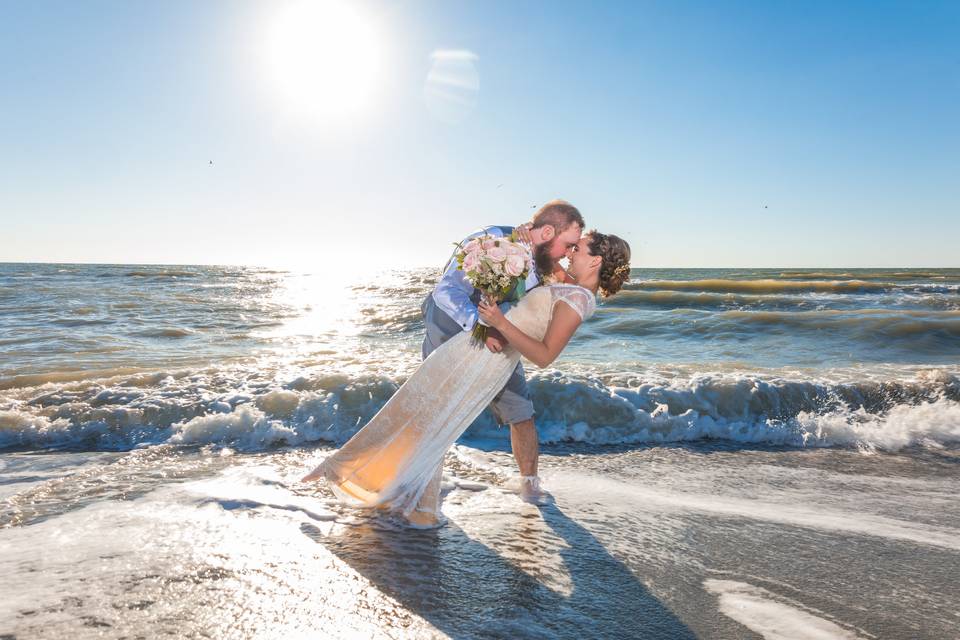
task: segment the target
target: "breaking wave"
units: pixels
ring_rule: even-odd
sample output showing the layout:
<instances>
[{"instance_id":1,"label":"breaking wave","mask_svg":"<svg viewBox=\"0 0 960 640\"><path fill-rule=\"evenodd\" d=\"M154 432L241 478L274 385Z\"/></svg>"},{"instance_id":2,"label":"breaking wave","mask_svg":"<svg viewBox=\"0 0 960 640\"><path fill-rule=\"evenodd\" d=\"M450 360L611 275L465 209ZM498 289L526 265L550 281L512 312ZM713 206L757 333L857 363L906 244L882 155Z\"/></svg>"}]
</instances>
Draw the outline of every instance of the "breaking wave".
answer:
<instances>
[{"instance_id":1,"label":"breaking wave","mask_svg":"<svg viewBox=\"0 0 960 640\"><path fill-rule=\"evenodd\" d=\"M802 447L855 446L863 449L895 451L913 445L937 447L960 441L960 377L935 368L908 380L836 382L725 374L699 375L680 381L609 380L550 372L531 376L529 382L535 405L541 441L550 443L645 444L709 440ZM165 373L62 386L47 385L25 390L19 403L0 412L0 447L66 447L119 450L158 444L219 444L252 451L317 442L342 443L374 416L404 380L374 375L351 378L345 375L302 377L283 385L211 392L205 375ZM463 437L506 441L510 434L484 412Z\"/></svg>"}]
</instances>

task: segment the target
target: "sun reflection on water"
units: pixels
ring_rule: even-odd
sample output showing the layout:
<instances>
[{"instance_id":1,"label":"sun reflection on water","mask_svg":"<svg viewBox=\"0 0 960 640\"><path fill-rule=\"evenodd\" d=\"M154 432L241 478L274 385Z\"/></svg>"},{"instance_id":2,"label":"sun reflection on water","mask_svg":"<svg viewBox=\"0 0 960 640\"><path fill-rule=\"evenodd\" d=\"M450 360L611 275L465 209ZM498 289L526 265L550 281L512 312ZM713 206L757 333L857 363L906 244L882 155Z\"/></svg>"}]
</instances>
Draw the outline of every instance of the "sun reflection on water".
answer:
<instances>
[{"instance_id":1,"label":"sun reflection on water","mask_svg":"<svg viewBox=\"0 0 960 640\"><path fill-rule=\"evenodd\" d=\"M283 310L275 314L276 322L256 329L249 334L259 345L254 354L265 365L303 372L304 368L320 368L330 372L362 374L407 374L420 361L418 332L421 327L420 303L434 282L425 274L389 271L349 279L337 278L327 272L289 272L279 279L259 303L262 307Z\"/></svg>"}]
</instances>

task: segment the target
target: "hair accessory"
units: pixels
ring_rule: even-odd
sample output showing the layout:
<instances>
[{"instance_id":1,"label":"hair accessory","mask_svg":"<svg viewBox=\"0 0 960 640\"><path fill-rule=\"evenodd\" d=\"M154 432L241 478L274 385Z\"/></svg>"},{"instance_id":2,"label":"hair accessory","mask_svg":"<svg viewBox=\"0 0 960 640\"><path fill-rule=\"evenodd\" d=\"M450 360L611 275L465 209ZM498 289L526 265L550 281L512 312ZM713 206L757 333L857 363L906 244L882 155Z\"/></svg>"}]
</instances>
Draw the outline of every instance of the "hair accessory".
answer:
<instances>
[{"instance_id":1,"label":"hair accessory","mask_svg":"<svg viewBox=\"0 0 960 640\"><path fill-rule=\"evenodd\" d=\"M629 264L625 264L616 268L613 273L613 277L618 277L624 274L629 275L630 268Z\"/></svg>"}]
</instances>

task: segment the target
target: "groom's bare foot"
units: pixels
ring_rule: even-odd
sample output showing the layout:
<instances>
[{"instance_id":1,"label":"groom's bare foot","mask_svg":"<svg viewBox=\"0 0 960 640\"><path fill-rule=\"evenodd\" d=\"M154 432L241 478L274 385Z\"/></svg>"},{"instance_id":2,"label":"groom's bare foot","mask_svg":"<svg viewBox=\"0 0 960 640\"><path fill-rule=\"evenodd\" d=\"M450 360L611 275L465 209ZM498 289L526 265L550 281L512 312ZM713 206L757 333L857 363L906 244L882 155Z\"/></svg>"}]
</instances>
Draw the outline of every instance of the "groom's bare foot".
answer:
<instances>
[{"instance_id":1,"label":"groom's bare foot","mask_svg":"<svg viewBox=\"0 0 960 640\"><path fill-rule=\"evenodd\" d=\"M520 484L518 493L523 501L531 504L542 505L549 503L551 499L551 495L540 487L540 480L538 476L522 476L520 480Z\"/></svg>"}]
</instances>

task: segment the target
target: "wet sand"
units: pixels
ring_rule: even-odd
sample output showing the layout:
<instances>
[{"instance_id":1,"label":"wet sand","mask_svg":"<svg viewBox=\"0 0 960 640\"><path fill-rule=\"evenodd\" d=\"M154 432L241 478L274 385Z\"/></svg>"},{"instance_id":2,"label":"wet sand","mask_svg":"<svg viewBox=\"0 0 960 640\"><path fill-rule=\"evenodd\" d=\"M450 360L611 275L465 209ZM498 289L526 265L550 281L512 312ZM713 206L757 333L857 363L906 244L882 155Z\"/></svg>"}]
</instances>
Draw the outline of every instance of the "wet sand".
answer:
<instances>
[{"instance_id":1,"label":"wet sand","mask_svg":"<svg viewBox=\"0 0 960 640\"><path fill-rule=\"evenodd\" d=\"M385 518L372 518L338 504L321 485L300 485L295 478L329 450L293 450L232 456L229 449L154 447L126 453L7 453L0 455L3 495L0 564L7 585L0 609L0 633L20 638L109 637L445 638L947 638L957 629L960 594L954 578L960 563L960 514L953 494L960 472L958 450L865 454L854 450L751 448L703 445L638 448L550 447L543 456L543 476L556 501L542 508L524 504L508 488L513 462L505 450L460 446L447 459L446 527L431 531L402 530Z\"/></svg>"}]
</instances>

